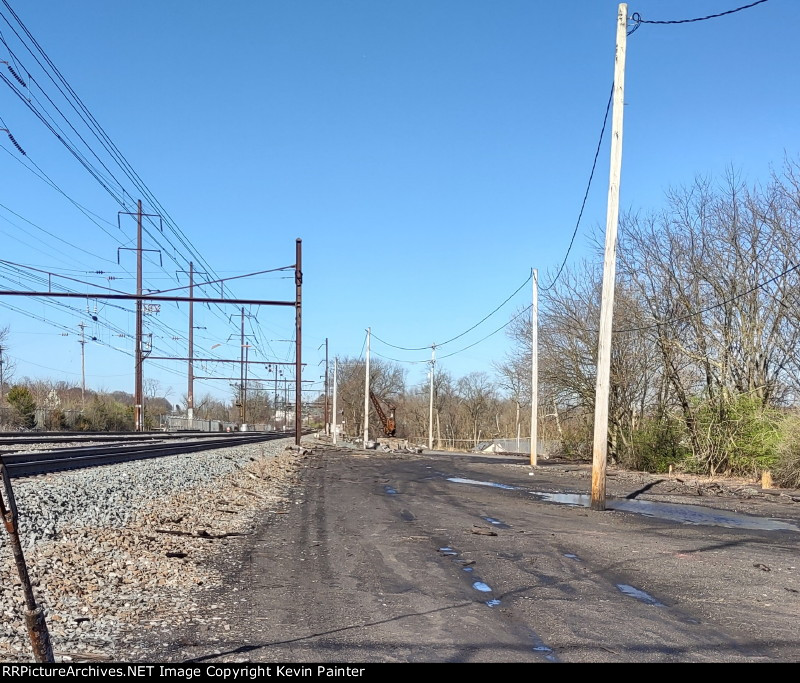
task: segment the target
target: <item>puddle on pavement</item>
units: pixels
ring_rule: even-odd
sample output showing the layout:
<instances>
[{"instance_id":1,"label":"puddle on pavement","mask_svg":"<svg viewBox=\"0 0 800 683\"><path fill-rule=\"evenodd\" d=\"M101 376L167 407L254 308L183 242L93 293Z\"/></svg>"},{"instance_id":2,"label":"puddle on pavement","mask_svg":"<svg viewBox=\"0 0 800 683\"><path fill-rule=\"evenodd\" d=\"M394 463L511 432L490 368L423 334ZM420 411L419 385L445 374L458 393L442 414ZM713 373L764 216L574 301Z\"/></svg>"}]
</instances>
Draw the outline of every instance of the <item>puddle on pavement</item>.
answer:
<instances>
[{"instance_id":1,"label":"puddle on pavement","mask_svg":"<svg viewBox=\"0 0 800 683\"><path fill-rule=\"evenodd\" d=\"M456 556L459 554L451 548L449 547L441 547L443 548L439 548L439 552L447 556Z\"/></svg>"},{"instance_id":2,"label":"puddle on pavement","mask_svg":"<svg viewBox=\"0 0 800 683\"><path fill-rule=\"evenodd\" d=\"M577 555L569 553L565 553L564 556L566 558L573 559L577 561L581 561L579 557Z\"/></svg>"},{"instance_id":3,"label":"puddle on pavement","mask_svg":"<svg viewBox=\"0 0 800 683\"><path fill-rule=\"evenodd\" d=\"M510 529L510 525L503 522L494 518L486 516L480 517L485 521L499 528Z\"/></svg>"},{"instance_id":4,"label":"puddle on pavement","mask_svg":"<svg viewBox=\"0 0 800 683\"><path fill-rule=\"evenodd\" d=\"M486 602L486 605L490 607L495 607L500 605L501 601L498 599L493 599Z\"/></svg>"},{"instance_id":5,"label":"puddle on pavement","mask_svg":"<svg viewBox=\"0 0 800 683\"><path fill-rule=\"evenodd\" d=\"M534 643L533 651L539 653L547 653L544 658L548 661L553 662L559 662L558 658L553 652L552 648L548 647L534 632L533 637Z\"/></svg>"},{"instance_id":6,"label":"puddle on pavement","mask_svg":"<svg viewBox=\"0 0 800 683\"><path fill-rule=\"evenodd\" d=\"M456 477L448 477L447 480L455 483L459 483L485 486L509 490L518 490L519 487L493 482L489 482L469 479Z\"/></svg>"},{"instance_id":7,"label":"puddle on pavement","mask_svg":"<svg viewBox=\"0 0 800 683\"><path fill-rule=\"evenodd\" d=\"M477 590L483 592L491 592L492 589L485 583L480 581L477 581L473 583L472 587Z\"/></svg>"},{"instance_id":8,"label":"puddle on pavement","mask_svg":"<svg viewBox=\"0 0 800 683\"><path fill-rule=\"evenodd\" d=\"M770 518L757 517L740 513L718 510L697 505L658 502L634 499L608 499L605 506L609 509L631 512L665 520L688 524L716 526L755 530L777 531L781 530L800 531L800 527L790 523ZM581 507L590 507L591 497L587 494L540 492L530 491L532 495L543 501ZM519 490L521 487L493 482L448 476L447 481L459 483L485 486L508 490ZM483 518L492 523L490 518Z\"/></svg>"},{"instance_id":9,"label":"puddle on pavement","mask_svg":"<svg viewBox=\"0 0 800 683\"><path fill-rule=\"evenodd\" d=\"M392 487L388 485L387 484L384 488L385 493L389 494L390 495L395 495L399 492L398 491Z\"/></svg>"},{"instance_id":10,"label":"puddle on pavement","mask_svg":"<svg viewBox=\"0 0 800 683\"><path fill-rule=\"evenodd\" d=\"M659 607L664 607L665 605L652 596L645 592L632 586L625 584L616 584L616 586L621 592L646 604Z\"/></svg>"},{"instance_id":11,"label":"puddle on pavement","mask_svg":"<svg viewBox=\"0 0 800 683\"><path fill-rule=\"evenodd\" d=\"M466 566L468 567L463 567L463 571L468 572L472 572L474 571L473 567L472 567Z\"/></svg>"},{"instance_id":12,"label":"puddle on pavement","mask_svg":"<svg viewBox=\"0 0 800 683\"><path fill-rule=\"evenodd\" d=\"M688 524L716 526L756 530L783 530L800 531L798 527L792 524L769 518L765 518L688 504L657 502L633 499L608 499L605 506L609 509L637 513L656 518ZM590 507L591 497L587 494L552 493L531 491L532 495L544 501L575 506Z\"/></svg>"}]
</instances>

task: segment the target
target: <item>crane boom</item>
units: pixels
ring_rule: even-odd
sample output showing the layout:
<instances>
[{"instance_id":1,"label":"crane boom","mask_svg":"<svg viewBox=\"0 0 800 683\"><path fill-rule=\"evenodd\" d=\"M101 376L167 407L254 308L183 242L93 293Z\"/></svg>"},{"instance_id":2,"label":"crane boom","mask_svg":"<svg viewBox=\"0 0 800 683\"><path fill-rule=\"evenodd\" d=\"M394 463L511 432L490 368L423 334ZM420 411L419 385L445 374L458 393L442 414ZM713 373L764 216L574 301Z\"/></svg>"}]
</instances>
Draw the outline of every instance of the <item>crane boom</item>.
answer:
<instances>
[{"instance_id":1,"label":"crane boom","mask_svg":"<svg viewBox=\"0 0 800 683\"><path fill-rule=\"evenodd\" d=\"M396 432L396 426L395 415L396 407L387 403L390 413L388 417L383 409L377 396L370 390L370 397L383 426L384 435L390 437L394 437Z\"/></svg>"}]
</instances>

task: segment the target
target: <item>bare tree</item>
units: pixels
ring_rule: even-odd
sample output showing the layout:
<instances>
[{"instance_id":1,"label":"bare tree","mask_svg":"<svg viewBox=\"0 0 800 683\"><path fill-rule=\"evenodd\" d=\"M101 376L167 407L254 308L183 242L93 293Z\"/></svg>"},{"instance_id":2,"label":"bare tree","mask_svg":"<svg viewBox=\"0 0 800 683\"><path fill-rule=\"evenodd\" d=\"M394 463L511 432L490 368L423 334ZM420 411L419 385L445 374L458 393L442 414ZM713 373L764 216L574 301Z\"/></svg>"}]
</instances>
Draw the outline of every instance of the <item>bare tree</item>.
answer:
<instances>
[{"instance_id":1,"label":"bare tree","mask_svg":"<svg viewBox=\"0 0 800 683\"><path fill-rule=\"evenodd\" d=\"M345 358L338 361L338 398L344 420L345 434L355 437L363 434L364 414L365 365L364 359ZM378 358L370 359L370 390L379 400L397 405L405 393L405 370L398 364ZM379 433L375 426L379 424L379 419L370 400L370 427ZM402 415L398 415L397 423L398 435L406 433Z\"/></svg>"},{"instance_id":2,"label":"bare tree","mask_svg":"<svg viewBox=\"0 0 800 683\"><path fill-rule=\"evenodd\" d=\"M470 373L459 380L457 384L457 394L459 398L472 433L471 435L475 446L479 443L481 432L485 430L487 436L492 432L491 423L497 398L497 391L494 383L486 372L477 371Z\"/></svg>"}]
</instances>

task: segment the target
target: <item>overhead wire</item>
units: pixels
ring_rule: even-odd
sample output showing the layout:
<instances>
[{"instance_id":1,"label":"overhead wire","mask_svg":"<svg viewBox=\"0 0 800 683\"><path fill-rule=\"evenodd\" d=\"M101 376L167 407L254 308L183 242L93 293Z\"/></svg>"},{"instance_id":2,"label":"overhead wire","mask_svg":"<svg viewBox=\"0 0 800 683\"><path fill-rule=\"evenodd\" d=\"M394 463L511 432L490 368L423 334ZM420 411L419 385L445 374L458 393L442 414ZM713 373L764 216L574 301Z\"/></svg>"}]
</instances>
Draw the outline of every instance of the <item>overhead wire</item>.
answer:
<instances>
[{"instance_id":1,"label":"overhead wire","mask_svg":"<svg viewBox=\"0 0 800 683\"><path fill-rule=\"evenodd\" d=\"M97 122L55 65L50 59L7 2L3 3L48 64L75 101L71 100L4 15L3 18L43 71L105 149L118 163L128 177L159 211L167 216L165 222L184 248L188 249L189 253L213 273L207 262L194 248L189 240L155 198L129 163ZM29 77L70 127L122 189L122 198L114 195L100 173L93 170L86 157L80 154L60 129L61 135L28 103L30 108L40 119L95 178L124 208L126 207L125 194L130 195L116 177L69 120L61 109L44 90L41 85L26 68ZM183 265L176 257L187 258L179 253L180 249L171 244L169 237L165 235L171 249L165 248L158 236L145 227L145 231L156 244L161 248L163 253L177 265ZM224 314L221 307L215 303L215 315ZM6 43L13 60L18 64L17 56ZM155 226L153 219L148 216L147 220ZM15 90L19 98L20 93Z\"/></svg>"},{"instance_id":2,"label":"overhead wire","mask_svg":"<svg viewBox=\"0 0 800 683\"><path fill-rule=\"evenodd\" d=\"M669 25L692 23L713 19L733 14L756 6L767 2L767 0L756 0L755 2L729 10L714 14L707 15L695 18L676 20L644 20L638 12L632 13L631 18L637 25L642 24Z\"/></svg>"},{"instance_id":3,"label":"overhead wire","mask_svg":"<svg viewBox=\"0 0 800 683\"><path fill-rule=\"evenodd\" d=\"M436 348L446 345L464 336L479 326L496 313L517 294L532 280L532 272L525 281L510 295L499 305L479 321L464 331L442 342L435 344ZM379 337L373 333L372 336L382 343L393 348L406 351L418 351L432 348L432 345L417 347L405 347L389 343Z\"/></svg>"},{"instance_id":4,"label":"overhead wire","mask_svg":"<svg viewBox=\"0 0 800 683\"><path fill-rule=\"evenodd\" d=\"M31 49L24 41L5 16L2 17L9 25L40 67L48 76L62 95L70 104L84 123L94 134L107 151L112 155L126 174L143 194L154 204L162 215L167 213L155 198L129 163L103 130L54 64L50 59L7 2L4 0L4 4L46 61L57 75L60 80L89 119L89 122L64 92ZM180 242L211 272L210 267L202 256L194 250L191 244L177 226L173 225L169 228L177 235ZM176 265L182 265L161 243L156 235L145 229L148 234ZM124 208L126 207L124 196L126 192L123 187L123 195L122 199L115 197ZM218 310L224 314L219 304L214 304ZM62 116L67 119L58 107L54 105ZM177 255L179 250L170 244ZM103 185L102 181L98 179L96 174L92 174ZM152 223L152 219L148 216L147 220ZM171 218L166 222L171 223ZM105 189L109 190L106 184ZM87 170L91 171L87 165ZM85 142L81 135L81 139Z\"/></svg>"},{"instance_id":5,"label":"overhead wire","mask_svg":"<svg viewBox=\"0 0 800 683\"><path fill-rule=\"evenodd\" d=\"M761 289L800 268L800 264L793 264L778 274L752 287L741 293L709 306L669 319L642 326L612 330L615 334L645 331L684 321L722 307L752 293Z\"/></svg>"},{"instance_id":6,"label":"overhead wire","mask_svg":"<svg viewBox=\"0 0 800 683\"><path fill-rule=\"evenodd\" d=\"M595 172L600 151L604 137L613 98L614 85L612 84L605 111L600 135L597 144L589 177L576 223L567 250L556 275L548 285L540 287L540 291L545 292L553 288L560 277L565 267L573 247L586 205Z\"/></svg>"}]
</instances>

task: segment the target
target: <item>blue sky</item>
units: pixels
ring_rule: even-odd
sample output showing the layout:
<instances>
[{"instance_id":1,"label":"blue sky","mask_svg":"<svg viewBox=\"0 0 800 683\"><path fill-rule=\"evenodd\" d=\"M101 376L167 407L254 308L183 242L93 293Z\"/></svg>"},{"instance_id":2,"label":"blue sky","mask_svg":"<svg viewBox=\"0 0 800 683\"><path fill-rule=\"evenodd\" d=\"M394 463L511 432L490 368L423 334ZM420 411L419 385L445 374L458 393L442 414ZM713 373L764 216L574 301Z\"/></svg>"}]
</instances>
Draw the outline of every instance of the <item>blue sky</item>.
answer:
<instances>
[{"instance_id":1,"label":"blue sky","mask_svg":"<svg viewBox=\"0 0 800 683\"><path fill-rule=\"evenodd\" d=\"M544 283L562 260L579 211L612 82L617 1L524 1L238 0L219 2L173 0L41 2L7 1L178 227L185 242L169 231L147 235L144 248L162 248L162 268L154 251L146 255L145 288L158 289L184 284L189 244L219 278L293 264L295 237L303 239L305 379L319 381L327 336L332 356L359 356L366 328L396 346L422 347L451 338L475 324L519 287L536 267ZM710 21L679 25L642 25L628 40L622 191L622 208L658 208L666 188L734 168L752 183L764 181L785 156L798 157L798 83L800 2L772 0L751 9ZM135 264L132 248L135 224L128 218L117 229L118 204L6 85L0 81L0 118L28 154L24 160L0 134L0 258L131 291ZM86 346L87 384L90 388L133 391L133 316L130 311L76 299L57 309L39 300L5 297L2 302L27 309L29 317L0 307L0 324L12 327L6 353L16 361L17 375L80 382L79 321L100 341ZM31 73L27 96L50 113L98 169L101 160L121 183L129 211L139 196L2 18L0 32L17 59L0 43L0 59ZM291 360L294 323L292 309L260 308L246 325L255 358ZM196 355L238 358L238 309L196 307ZM740 0L640 0L627 6L647 20L685 19L724 11L745 3ZM604 226L609 162L606 136L571 263L592 253L586 236ZM146 319L158 355L186 355L186 308L173 305ZM458 376L501 362L510 344L502 332L438 365ZM279 273L233 284L229 291L243 298L292 299L292 280ZM454 353L491 333L531 300L527 286L485 323L437 353ZM185 363L146 363L145 376L171 388L174 403L185 394ZM406 352L372 341L375 353L412 362L430 357L428 351ZM202 381L194 392L230 396L227 381ZM19 163L44 172L94 220ZM46 98L50 96L101 159L95 159ZM195 372L238 377L236 366L215 364ZM410 383L424 380L425 364L408 364ZM18 286L7 268L0 273L0 288ZM0 13L19 29L2 3Z\"/></svg>"}]
</instances>

